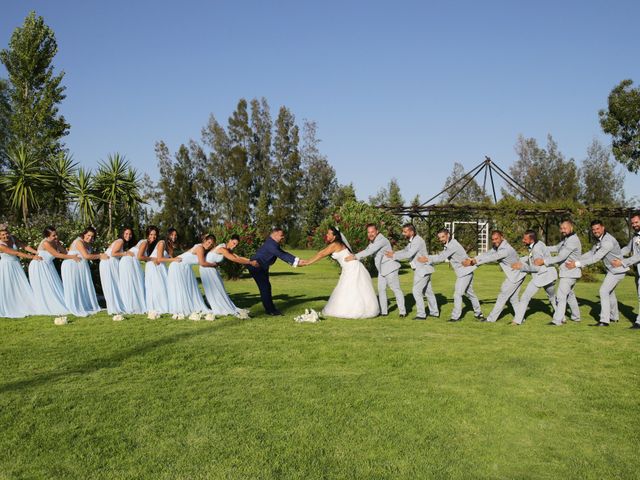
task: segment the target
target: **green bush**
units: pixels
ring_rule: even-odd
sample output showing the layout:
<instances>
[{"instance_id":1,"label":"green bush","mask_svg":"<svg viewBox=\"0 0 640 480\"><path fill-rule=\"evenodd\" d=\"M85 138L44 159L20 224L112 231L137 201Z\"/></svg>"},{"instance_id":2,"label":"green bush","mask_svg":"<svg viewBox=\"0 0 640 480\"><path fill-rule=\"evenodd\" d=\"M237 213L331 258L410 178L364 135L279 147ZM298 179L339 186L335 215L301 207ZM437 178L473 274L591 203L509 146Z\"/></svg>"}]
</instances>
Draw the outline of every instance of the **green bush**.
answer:
<instances>
[{"instance_id":1,"label":"green bush","mask_svg":"<svg viewBox=\"0 0 640 480\"><path fill-rule=\"evenodd\" d=\"M210 230L216 236L218 243L226 243L232 235L237 234L240 238L239 244L234 251L238 256L249 258L256 253L263 240L258 234L257 230L254 226L238 223L226 222L223 224L217 225ZM227 279L239 279L246 266L225 260L219 267L221 271Z\"/></svg>"}]
</instances>

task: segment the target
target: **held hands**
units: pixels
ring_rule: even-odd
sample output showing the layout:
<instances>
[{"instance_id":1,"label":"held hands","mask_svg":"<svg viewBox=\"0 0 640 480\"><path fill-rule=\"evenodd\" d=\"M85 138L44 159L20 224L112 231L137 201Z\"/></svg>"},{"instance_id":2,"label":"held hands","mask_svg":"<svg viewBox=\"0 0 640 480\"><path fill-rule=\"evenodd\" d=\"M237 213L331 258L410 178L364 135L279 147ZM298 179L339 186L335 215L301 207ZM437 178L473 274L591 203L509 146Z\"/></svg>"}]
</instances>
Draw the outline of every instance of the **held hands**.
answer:
<instances>
[{"instance_id":1,"label":"held hands","mask_svg":"<svg viewBox=\"0 0 640 480\"><path fill-rule=\"evenodd\" d=\"M133 257L134 255L134 253L130 251L127 251L125 254L125 256L129 256Z\"/></svg>"},{"instance_id":2,"label":"held hands","mask_svg":"<svg viewBox=\"0 0 640 480\"><path fill-rule=\"evenodd\" d=\"M105 253L101 253L99 256L99 259L102 260L109 260L110 257L106 254Z\"/></svg>"},{"instance_id":3,"label":"held hands","mask_svg":"<svg viewBox=\"0 0 640 480\"><path fill-rule=\"evenodd\" d=\"M309 264L307 260L301 259L300 259L297 266L299 267L303 267L308 265Z\"/></svg>"},{"instance_id":4,"label":"held hands","mask_svg":"<svg viewBox=\"0 0 640 480\"><path fill-rule=\"evenodd\" d=\"M256 260L250 260L249 265L253 266L255 268L259 268L259 262Z\"/></svg>"},{"instance_id":5,"label":"held hands","mask_svg":"<svg viewBox=\"0 0 640 480\"><path fill-rule=\"evenodd\" d=\"M394 251L386 251L385 254L385 256L389 258L393 258L394 253L392 252Z\"/></svg>"},{"instance_id":6,"label":"held hands","mask_svg":"<svg viewBox=\"0 0 640 480\"><path fill-rule=\"evenodd\" d=\"M516 262L512 264L511 267L514 270L520 270L522 267L523 266L521 262Z\"/></svg>"},{"instance_id":7,"label":"held hands","mask_svg":"<svg viewBox=\"0 0 640 480\"><path fill-rule=\"evenodd\" d=\"M539 258L534 260L534 265L537 266L543 266L544 264L544 260L543 258Z\"/></svg>"},{"instance_id":8,"label":"held hands","mask_svg":"<svg viewBox=\"0 0 640 480\"><path fill-rule=\"evenodd\" d=\"M421 263L429 263L429 258L426 256L422 256L417 258L417 260Z\"/></svg>"},{"instance_id":9,"label":"held hands","mask_svg":"<svg viewBox=\"0 0 640 480\"><path fill-rule=\"evenodd\" d=\"M619 259L613 259L611 262L611 264L615 267L619 267L623 266L623 264L621 260Z\"/></svg>"},{"instance_id":10,"label":"held hands","mask_svg":"<svg viewBox=\"0 0 640 480\"><path fill-rule=\"evenodd\" d=\"M352 261L356 259L354 255L352 254L350 255L346 257L345 256L345 261Z\"/></svg>"},{"instance_id":11,"label":"held hands","mask_svg":"<svg viewBox=\"0 0 640 480\"><path fill-rule=\"evenodd\" d=\"M76 255L72 257L72 260L76 262L80 262L82 260L80 256L78 255Z\"/></svg>"},{"instance_id":12,"label":"held hands","mask_svg":"<svg viewBox=\"0 0 640 480\"><path fill-rule=\"evenodd\" d=\"M463 266L467 267L468 266L474 265L478 262L476 260L471 258L467 258L461 262Z\"/></svg>"},{"instance_id":13,"label":"held hands","mask_svg":"<svg viewBox=\"0 0 640 480\"><path fill-rule=\"evenodd\" d=\"M38 255L34 255L32 258L32 260L41 261L44 259L42 257Z\"/></svg>"},{"instance_id":14,"label":"held hands","mask_svg":"<svg viewBox=\"0 0 640 480\"><path fill-rule=\"evenodd\" d=\"M576 261L567 261L565 264L568 269L574 269L576 267L575 262Z\"/></svg>"}]
</instances>

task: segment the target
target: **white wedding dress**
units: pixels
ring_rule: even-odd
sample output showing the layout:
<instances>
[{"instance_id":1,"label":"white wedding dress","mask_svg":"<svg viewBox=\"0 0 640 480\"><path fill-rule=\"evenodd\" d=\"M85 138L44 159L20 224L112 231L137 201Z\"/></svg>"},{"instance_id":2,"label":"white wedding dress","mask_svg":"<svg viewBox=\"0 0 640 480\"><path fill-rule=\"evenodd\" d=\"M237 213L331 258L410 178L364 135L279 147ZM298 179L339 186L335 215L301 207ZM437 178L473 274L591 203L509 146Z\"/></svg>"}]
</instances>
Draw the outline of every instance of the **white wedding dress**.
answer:
<instances>
[{"instance_id":1,"label":"white wedding dress","mask_svg":"<svg viewBox=\"0 0 640 480\"><path fill-rule=\"evenodd\" d=\"M326 316L354 319L377 317L379 313L379 303L372 285L371 277L362 263L356 260L346 262L345 258L351 254L347 248L332 254L332 258L340 264L342 271L338 282L322 312Z\"/></svg>"}]
</instances>

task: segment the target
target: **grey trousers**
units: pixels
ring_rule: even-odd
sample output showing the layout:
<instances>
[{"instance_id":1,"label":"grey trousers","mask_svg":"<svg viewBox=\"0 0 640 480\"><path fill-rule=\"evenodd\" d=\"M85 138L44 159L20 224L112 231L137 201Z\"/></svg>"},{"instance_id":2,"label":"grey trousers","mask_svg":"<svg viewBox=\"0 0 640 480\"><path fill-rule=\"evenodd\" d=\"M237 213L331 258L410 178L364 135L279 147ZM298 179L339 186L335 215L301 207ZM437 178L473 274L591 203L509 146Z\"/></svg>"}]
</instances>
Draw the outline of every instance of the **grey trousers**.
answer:
<instances>
[{"instance_id":1,"label":"grey trousers","mask_svg":"<svg viewBox=\"0 0 640 480\"><path fill-rule=\"evenodd\" d=\"M471 301L473 309L476 314L482 313L481 310L480 303L473 289L473 272L472 274L457 278L454 289L454 306L451 314L451 318L456 320L460 318L462 311L463 300L462 298L464 294Z\"/></svg>"},{"instance_id":2,"label":"grey trousers","mask_svg":"<svg viewBox=\"0 0 640 480\"><path fill-rule=\"evenodd\" d=\"M553 324L561 325L565 320L566 308L568 304L571 311L571 319L575 321L580 321L580 313L579 308L575 294L574 289L577 282L577 278L560 278L558 282L558 286L556 294L556 307L553 319Z\"/></svg>"},{"instance_id":3,"label":"grey trousers","mask_svg":"<svg viewBox=\"0 0 640 480\"><path fill-rule=\"evenodd\" d=\"M430 314L434 316L439 316L439 310L436 298L432 288L431 275L419 276L414 274L412 293L416 303L417 316L423 317L426 316L424 298L426 295Z\"/></svg>"},{"instance_id":4,"label":"grey trousers","mask_svg":"<svg viewBox=\"0 0 640 480\"><path fill-rule=\"evenodd\" d=\"M406 314L404 295L400 287L398 270L386 276L378 275L378 291L381 314L384 315L388 314L387 286L393 291L400 314Z\"/></svg>"},{"instance_id":5,"label":"grey trousers","mask_svg":"<svg viewBox=\"0 0 640 480\"><path fill-rule=\"evenodd\" d=\"M640 324L640 275L636 274L635 279L637 288L639 304L638 310L638 314L635 323Z\"/></svg>"},{"instance_id":6,"label":"grey trousers","mask_svg":"<svg viewBox=\"0 0 640 480\"><path fill-rule=\"evenodd\" d=\"M515 313L513 321L517 324L522 324L530 301L541 287L537 287L533 281L530 281L525 290L519 299L519 303ZM556 306L555 291L555 281L554 281L542 287L546 292L550 302L555 311Z\"/></svg>"},{"instance_id":7,"label":"grey trousers","mask_svg":"<svg viewBox=\"0 0 640 480\"><path fill-rule=\"evenodd\" d=\"M625 275L624 273L618 274L607 273L599 291L601 307L600 322L609 324L611 320L617 321L619 317L617 298L615 294L615 289L620 282L624 279Z\"/></svg>"},{"instance_id":8,"label":"grey trousers","mask_svg":"<svg viewBox=\"0 0 640 480\"><path fill-rule=\"evenodd\" d=\"M519 303L518 295L520 287L524 281L524 278L516 282L513 282L507 277L502 284L500 292L498 296L494 307L487 318L486 322L496 322L508 300L510 302L515 312L517 312Z\"/></svg>"}]
</instances>

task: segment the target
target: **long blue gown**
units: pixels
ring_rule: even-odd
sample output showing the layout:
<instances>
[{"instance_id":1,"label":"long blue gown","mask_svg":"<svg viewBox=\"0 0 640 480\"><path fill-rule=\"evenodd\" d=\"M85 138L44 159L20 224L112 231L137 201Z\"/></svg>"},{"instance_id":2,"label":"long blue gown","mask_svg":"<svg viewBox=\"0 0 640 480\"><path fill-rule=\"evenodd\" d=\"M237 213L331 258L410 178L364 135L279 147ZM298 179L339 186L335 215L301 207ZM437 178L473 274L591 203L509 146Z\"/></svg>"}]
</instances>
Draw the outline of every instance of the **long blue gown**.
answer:
<instances>
[{"instance_id":1,"label":"long blue gown","mask_svg":"<svg viewBox=\"0 0 640 480\"><path fill-rule=\"evenodd\" d=\"M43 248L43 241L38 248L38 255L42 257L42 261L32 260L29 265L29 279L34 295L34 302L36 309L37 315L66 315L70 313L69 309L65 306L64 291L62 281L56 269L54 262L55 257Z\"/></svg>"},{"instance_id":2,"label":"long blue gown","mask_svg":"<svg viewBox=\"0 0 640 480\"><path fill-rule=\"evenodd\" d=\"M211 267L202 267L200 270L200 275L206 298L212 312L217 315L238 315L238 309L234 304L225 290L223 280L217 268ZM212 263L220 263L225 260L223 255L215 252L216 248L225 246L225 244L221 244L209 252L206 257L206 261Z\"/></svg>"},{"instance_id":3,"label":"long blue gown","mask_svg":"<svg viewBox=\"0 0 640 480\"><path fill-rule=\"evenodd\" d=\"M169 307L170 313L176 314L189 315L196 312L207 313L211 313L207 307L200 292L192 265L198 265L198 258L192 251L193 249L180 255L181 263L173 262L169 267L168 281L169 303Z\"/></svg>"},{"instance_id":4,"label":"long blue gown","mask_svg":"<svg viewBox=\"0 0 640 480\"><path fill-rule=\"evenodd\" d=\"M77 243L82 241L79 237L72 243L68 253L71 255L78 255L82 257L79 262L69 259L63 260L61 270L63 283L65 304L73 315L82 317L97 313L101 310L98 302L90 271L89 261L83 258L78 250Z\"/></svg>"},{"instance_id":5,"label":"long blue gown","mask_svg":"<svg viewBox=\"0 0 640 480\"><path fill-rule=\"evenodd\" d=\"M126 313L126 309L120 293L119 278L119 264L121 257L112 256L113 242L105 253L109 256L109 260L100 260L99 270L102 288L105 299L108 314L112 315Z\"/></svg>"},{"instance_id":6,"label":"long blue gown","mask_svg":"<svg viewBox=\"0 0 640 480\"><path fill-rule=\"evenodd\" d=\"M122 257L119 263L119 271L120 293L125 313L132 314L141 314L147 312L145 294L145 282L144 273L141 265L137 257L141 243L145 240L140 240L137 245L130 249L134 256L126 256Z\"/></svg>"},{"instance_id":7,"label":"long blue gown","mask_svg":"<svg viewBox=\"0 0 640 480\"><path fill-rule=\"evenodd\" d=\"M33 300L33 293L27 277L22 268L19 257L5 253L0 253L0 317L16 318L20 318L35 314L36 309ZM16 249L15 243L12 248Z\"/></svg>"},{"instance_id":8,"label":"long blue gown","mask_svg":"<svg viewBox=\"0 0 640 480\"><path fill-rule=\"evenodd\" d=\"M154 311L158 313L169 313L169 308L167 284L168 275L167 274L167 268L163 262L157 265L152 261L147 261L145 267L145 294L147 311ZM157 258L158 254L156 246L150 257Z\"/></svg>"}]
</instances>

